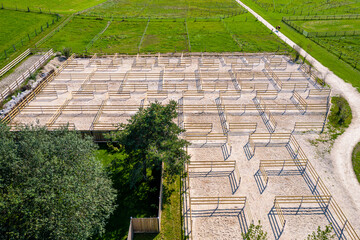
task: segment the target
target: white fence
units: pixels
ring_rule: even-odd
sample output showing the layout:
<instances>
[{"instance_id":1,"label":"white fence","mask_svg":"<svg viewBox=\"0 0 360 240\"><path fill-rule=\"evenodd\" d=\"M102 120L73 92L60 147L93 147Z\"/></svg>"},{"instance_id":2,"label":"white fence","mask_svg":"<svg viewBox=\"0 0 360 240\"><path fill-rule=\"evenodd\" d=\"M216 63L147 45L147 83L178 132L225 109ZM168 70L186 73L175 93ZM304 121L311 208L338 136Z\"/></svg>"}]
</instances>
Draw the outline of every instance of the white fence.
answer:
<instances>
[{"instance_id":1,"label":"white fence","mask_svg":"<svg viewBox=\"0 0 360 240\"><path fill-rule=\"evenodd\" d=\"M0 77L2 76L12 68L15 66L25 58L31 53L30 49L28 49L25 51L15 59L0 70Z\"/></svg>"},{"instance_id":2,"label":"white fence","mask_svg":"<svg viewBox=\"0 0 360 240\"><path fill-rule=\"evenodd\" d=\"M53 53L53 49L51 49L43 56L32 66L24 73L18 78L1 93L0 94L0 102L4 100L10 93L16 89L21 86L21 85L25 80L31 76L31 74L38 70L52 55Z\"/></svg>"}]
</instances>

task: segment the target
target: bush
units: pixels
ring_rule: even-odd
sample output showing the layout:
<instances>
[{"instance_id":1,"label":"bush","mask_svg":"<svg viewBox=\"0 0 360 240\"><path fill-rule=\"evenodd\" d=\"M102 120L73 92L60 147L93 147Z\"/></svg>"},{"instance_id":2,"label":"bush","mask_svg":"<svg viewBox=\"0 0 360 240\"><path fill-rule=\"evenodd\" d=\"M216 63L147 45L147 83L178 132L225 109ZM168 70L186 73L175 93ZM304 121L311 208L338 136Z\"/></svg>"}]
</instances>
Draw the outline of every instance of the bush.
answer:
<instances>
[{"instance_id":1,"label":"bush","mask_svg":"<svg viewBox=\"0 0 360 240\"><path fill-rule=\"evenodd\" d=\"M242 234L244 240L264 240L268 239L267 236L267 232L263 231L262 226L260 221L259 220L258 225L253 225L255 224L251 223L249 228L246 234Z\"/></svg>"},{"instance_id":2,"label":"bush","mask_svg":"<svg viewBox=\"0 0 360 240\"><path fill-rule=\"evenodd\" d=\"M328 240L335 239L335 234L332 234L332 227L331 225L327 225L324 230L321 230L320 226L319 225L316 232L314 231L313 233L308 235L307 240Z\"/></svg>"},{"instance_id":3,"label":"bush","mask_svg":"<svg viewBox=\"0 0 360 240\"><path fill-rule=\"evenodd\" d=\"M66 57L66 59L70 57L72 53L72 49L70 48L63 48L62 54Z\"/></svg>"},{"instance_id":4,"label":"bush","mask_svg":"<svg viewBox=\"0 0 360 240\"><path fill-rule=\"evenodd\" d=\"M329 124L333 127L337 129L342 129L346 128L350 125L352 118L352 112L350 107L346 99L340 96L335 96L337 97L332 97L331 101L332 105L330 111L329 118L328 116L329 122Z\"/></svg>"}]
</instances>

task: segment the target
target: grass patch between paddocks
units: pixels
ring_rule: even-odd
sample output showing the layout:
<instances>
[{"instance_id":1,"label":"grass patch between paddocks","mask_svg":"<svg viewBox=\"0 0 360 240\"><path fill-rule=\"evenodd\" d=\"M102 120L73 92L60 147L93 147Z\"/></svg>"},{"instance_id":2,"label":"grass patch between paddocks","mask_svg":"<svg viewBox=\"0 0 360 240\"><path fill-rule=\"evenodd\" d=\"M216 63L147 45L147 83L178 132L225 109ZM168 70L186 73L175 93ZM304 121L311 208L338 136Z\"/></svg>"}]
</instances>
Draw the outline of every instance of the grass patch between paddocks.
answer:
<instances>
[{"instance_id":1,"label":"grass patch between paddocks","mask_svg":"<svg viewBox=\"0 0 360 240\"><path fill-rule=\"evenodd\" d=\"M358 143L355 147L352 154L352 163L353 169L357 178L360 184L360 143Z\"/></svg>"}]
</instances>

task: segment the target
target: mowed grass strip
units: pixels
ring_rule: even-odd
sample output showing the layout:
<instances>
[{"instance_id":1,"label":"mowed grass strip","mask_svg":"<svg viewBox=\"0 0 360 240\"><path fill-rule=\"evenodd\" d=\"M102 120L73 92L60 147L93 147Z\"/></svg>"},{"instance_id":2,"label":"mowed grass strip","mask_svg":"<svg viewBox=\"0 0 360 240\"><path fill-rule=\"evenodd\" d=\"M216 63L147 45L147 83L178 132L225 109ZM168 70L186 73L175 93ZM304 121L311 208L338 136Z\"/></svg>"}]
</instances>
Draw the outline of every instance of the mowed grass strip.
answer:
<instances>
[{"instance_id":1,"label":"mowed grass strip","mask_svg":"<svg viewBox=\"0 0 360 240\"><path fill-rule=\"evenodd\" d=\"M351 20L321 20L299 21L294 21L296 24L305 30L309 32L325 32L346 31L360 31L360 19L353 19Z\"/></svg>"},{"instance_id":2,"label":"mowed grass strip","mask_svg":"<svg viewBox=\"0 0 360 240\"><path fill-rule=\"evenodd\" d=\"M215 22L213 21L209 22L189 21L187 22L191 46L191 52L232 52L241 50L239 46L231 36L229 32L225 28L222 22L219 21Z\"/></svg>"},{"instance_id":3,"label":"mowed grass strip","mask_svg":"<svg viewBox=\"0 0 360 240\"><path fill-rule=\"evenodd\" d=\"M176 22L168 21L154 22L150 21L148 28L145 34L144 39L141 46L140 51L143 52L155 53L160 52L162 53L180 51L188 51L188 46L187 35L184 22Z\"/></svg>"},{"instance_id":4,"label":"mowed grass strip","mask_svg":"<svg viewBox=\"0 0 360 240\"><path fill-rule=\"evenodd\" d=\"M88 43L100 32L104 29L107 24L108 20L100 20L102 19L97 20L93 18L87 18L75 17L63 28L51 38L43 44L42 43L41 47L45 47L52 48L57 51L61 51L64 48L71 48L73 52L79 53L83 53Z\"/></svg>"},{"instance_id":5,"label":"mowed grass strip","mask_svg":"<svg viewBox=\"0 0 360 240\"><path fill-rule=\"evenodd\" d=\"M102 35L94 44L90 51L93 53L106 53L110 54L117 53L127 53L134 54L138 52L138 46L146 26L147 22L145 21L113 21L109 27Z\"/></svg>"},{"instance_id":6,"label":"mowed grass strip","mask_svg":"<svg viewBox=\"0 0 360 240\"><path fill-rule=\"evenodd\" d=\"M25 10L29 9L35 11L39 11L40 9L47 12L49 11L59 13L71 13L83 10L95 6L107 1L105 0L50 0L22 0L18 1L10 0L0 0L0 5L2 3L5 8L17 8Z\"/></svg>"},{"instance_id":7,"label":"mowed grass strip","mask_svg":"<svg viewBox=\"0 0 360 240\"><path fill-rule=\"evenodd\" d=\"M45 27L47 22L50 24L55 17L56 19L55 15L48 14L44 14L28 12L22 12L2 9L0 12L0 48L1 55L7 49L12 47L12 45L20 43L21 47L21 39L27 38L27 34L35 35L35 28L37 31L39 35L41 26ZM25 45L25 40L23 40Z\"/></svg>"}]
</instances>

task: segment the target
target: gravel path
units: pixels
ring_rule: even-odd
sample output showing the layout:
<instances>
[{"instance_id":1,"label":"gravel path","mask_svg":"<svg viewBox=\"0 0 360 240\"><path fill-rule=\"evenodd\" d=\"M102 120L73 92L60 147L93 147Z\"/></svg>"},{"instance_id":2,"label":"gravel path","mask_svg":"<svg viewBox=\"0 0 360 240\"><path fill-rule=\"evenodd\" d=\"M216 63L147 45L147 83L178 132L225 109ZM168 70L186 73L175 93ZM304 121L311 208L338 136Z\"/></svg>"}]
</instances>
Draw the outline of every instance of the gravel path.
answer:
<instances>
[{"instance_id":1,"label":"gravel path","mask_svg":"<svg viewBox=\"0 0 360 240\"><path fill-rule=\"evenodd\" d=\"M324 66L309 54L280 32L276 32L274 27L253 10L238 0L236 0L238 3L252 14L267 27L280 37L285 42L292 47L297 46L299 53L309 61L323 76L328 84L331 86L333 93L342 95L348 102L352 110L353 119L351 124L347 130L340 136L336 140L331 151L331 160L339 180L342 184L344 189L352 199L347 199L356 205L358 210L360 210L360 185L353 170L351 158L353 149L360 140L360 94L351 84L345 82Z\"/></svg>"},{"instance_id":2,"label":"gravel path","mask_svg":"<svg viewBox=\"0 0 360 240\"><path fill-rule=\"evenodd\" d=\"M26 60L19 66L16 68L14 72L4 78L0 81L0 92L4 91L7 87L11 84L19 77L28 70L28 68L35 64L42 56L43 55L33 55L35 56L31 56Z\"/></svg>"}]
</instances>

